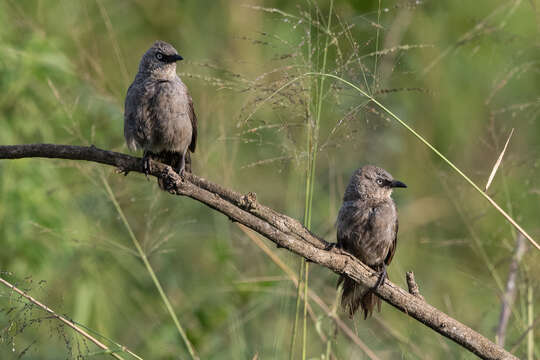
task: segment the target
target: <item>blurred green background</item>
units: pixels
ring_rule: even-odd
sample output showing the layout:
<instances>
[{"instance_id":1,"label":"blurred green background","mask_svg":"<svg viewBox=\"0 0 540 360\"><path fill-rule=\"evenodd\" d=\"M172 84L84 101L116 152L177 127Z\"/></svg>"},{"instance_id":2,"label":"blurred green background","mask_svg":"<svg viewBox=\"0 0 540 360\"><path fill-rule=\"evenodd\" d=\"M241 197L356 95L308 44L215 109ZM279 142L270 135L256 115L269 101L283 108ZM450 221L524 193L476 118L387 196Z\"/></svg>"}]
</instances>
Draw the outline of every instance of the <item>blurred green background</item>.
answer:
<instances>
[{"instance_id":1,"label":"blurred green background","mask_svg":"<svg viewBox=\"0 0 540 360\"><path fill-rule=\"evenodd\" d=\"M303 221L309 165L315 153L310 228L329 241L335 241L335 221L343 192L353 170L368 162L379 165L410 186L394 194L400 214L399 246L389 270L390 279L406 289L405 271L414 271L423 296L430 303L494 341L505 287L517 233L486 201L413 136L358 93L333 80L299 76L310 71L323 71L343 77L371 93L426 138L483 188L512 128L516 130L489 192L538 242L540 238L540 122L539 2L532 1L349 1L321 2L268 0L224 1L0 0L0 144L43 143L90 145L127 153L123 137L123 99L142 55L157 38L172 43L184 58L177 70L191 91L199 121L198 151L192 156L194 173L241 192L255 191L260 202ZM119 175L112 168L91 163L38 159L0 161L0 269L5 277L60 313L148 359L186 359L190 357L104 186L108 184L146 253L197 353L206 359L289 359L296 304L296 289L287 274L262 250L253 233L245 232L222 215L190 199L170 196L139 174ZM346 335L324 309L311 300L307 324L307 358L312 359L422 359L475 358L470 353L386 304L371 320L348 319L337 306L335 273L311 264L309 288L343 319L355 336ZM37 310L26 306L5 287L0 290L0 359L111 358ZM516 298L504 346L520 358L540 358L540 300L538 251L530 246L519 265ZM296 273L300 260L263 239L270 252ZM301 358L302 330L298 331L291 358ZM376 355L366 355L357 342L361 341Z\"/></svg>"}]
</instances>

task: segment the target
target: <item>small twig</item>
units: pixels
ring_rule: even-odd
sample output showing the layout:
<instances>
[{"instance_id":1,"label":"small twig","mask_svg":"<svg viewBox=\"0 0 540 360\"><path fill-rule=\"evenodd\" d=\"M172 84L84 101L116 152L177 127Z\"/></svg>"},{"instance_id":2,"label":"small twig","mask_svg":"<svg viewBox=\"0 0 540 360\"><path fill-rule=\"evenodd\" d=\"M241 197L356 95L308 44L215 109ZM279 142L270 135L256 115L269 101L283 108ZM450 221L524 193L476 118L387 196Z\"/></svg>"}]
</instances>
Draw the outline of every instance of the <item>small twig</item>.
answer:
<instances>
[{"instance_id":1,"label":"small twig","mask_svg":"<svg viewBox=\"0 0 540 360\"><path fill-rule=\"evenodd\" d=\"M110 349L106 345L102 343L83 329L73 322L58 314L51 309L34 298L10 283L6 280L0 277L0 282L4 285L20 295L55 318L62 322L92 342L97 346L108 353L113 357L117 359L123 360L123 358ZM127 352L138 359L142 359L124 347L122 345L122 351Z\"/></svg>"},{"instance_id":2,"label":"small twig","mask_svg":"<svg viewBox=\"0 0 540 360\"><path fill-rule=\"evenodd\" d=\"M407 272L406 273L406 278L408 286L409 293L417 297L423 301L425 301L423 296L420 294L418 285L415 281L414 273L411 271Z\"/></svg>"},{"instance_id":3,"label":"small twig","mask_svg":"<svg viewBox=\"0 0 540 360\"><path fill-rule=\"evenodd\" d=\"M537 316L536 318L518 338L514 343L510 351L512 352L516 351L518 347L521 343L534 328L539 324L540 324L540 316Z\"/></svg>"},{"instance_id":4,"label":"small twig","mask_svg":"<svg viewBox=\"0 0 540 360\"><path fill-rule=\"evenodd\" d=\"M516 279L518 274L519 264L527 248L527 244L526 240L521 233L517 233L516 245L510 268L505 291L502 297L502 306L498 325L496 335L496 343L501 346L504 346L507 326L508 324L515 298L517 287Z\"/></svg>"}]
</instances>

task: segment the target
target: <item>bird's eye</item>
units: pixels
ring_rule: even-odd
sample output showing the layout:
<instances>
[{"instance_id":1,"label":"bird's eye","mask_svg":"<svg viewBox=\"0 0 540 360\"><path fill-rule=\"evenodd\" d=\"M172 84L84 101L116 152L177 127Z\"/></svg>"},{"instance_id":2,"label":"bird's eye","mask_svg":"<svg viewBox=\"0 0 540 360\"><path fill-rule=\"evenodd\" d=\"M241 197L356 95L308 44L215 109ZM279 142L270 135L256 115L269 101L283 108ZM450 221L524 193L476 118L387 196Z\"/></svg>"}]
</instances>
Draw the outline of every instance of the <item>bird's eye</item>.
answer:
<instances>
[{"instance_id":1,"label":"bird's eye","mask_svg":"<svg viewBox=\"0 0 540 360\"><path fill-rule=\"evenodd\" d=\"M376 183L379 185L383 185L383 180L381 178L377 178L379 179L376 179Z\"/></svg>"},{"instance_id":2,"label":"bird's eye","mask_svg":"<svg viewBox=\"0 0 540 360\"><path fill-rule=\"evenodd\" d=\"M157 54L155 55L158 60L162 60L164 56L161 52L157 52L159 53L155 53Z\"/></svg>"}]
</instances>

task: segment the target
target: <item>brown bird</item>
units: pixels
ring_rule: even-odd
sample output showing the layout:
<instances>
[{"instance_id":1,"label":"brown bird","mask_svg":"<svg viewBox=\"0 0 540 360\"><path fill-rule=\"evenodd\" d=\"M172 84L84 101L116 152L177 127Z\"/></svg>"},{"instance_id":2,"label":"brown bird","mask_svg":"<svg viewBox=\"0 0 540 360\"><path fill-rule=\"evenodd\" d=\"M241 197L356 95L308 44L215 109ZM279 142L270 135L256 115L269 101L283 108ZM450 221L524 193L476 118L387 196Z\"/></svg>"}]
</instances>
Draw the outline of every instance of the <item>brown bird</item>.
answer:
<instances>
[{"instance_id":1,"label":"brown bird","mask_svg":"<svg viewBox=\"0 0 540 360\"><path fill-rule=\"evenodd\" d=\"M183 59L172 45L162 41L156 41L145 53L141 59L138 72L128 90L125 101L124 128L124 133L127 145L132 151L140 148L144 149L143 162L144 172L148 173L149 159L151 158L172 166L181 176L185 170L190 171L190 160L189 151L195 152L197 136L197 121L192 100L187 88L176 73L176 62Z\"/></svg>"},{"instance_id":2,"label":"brown bird","mask_svg":"<svg viewBox=\"0 0 540 360\"><path fill-rule=\"evenodd\" d=\"M399 187L406 188L405 184L396 180L384 169L369 164L355 171L346 189L337 221L337 246L345 250L376 271L380 273L375 289L383 284L387 277L386 266L390 264L396 249L398 226L397 210L391 195L393 188ZM371 289L357 283L353 280L345 276L341 276L337 284L343 284L343 290L341 302L342 306L352 317L360 306L365 319L370 315L377 304L379 312L381 301Z\"/></svg>"}]
</instances>

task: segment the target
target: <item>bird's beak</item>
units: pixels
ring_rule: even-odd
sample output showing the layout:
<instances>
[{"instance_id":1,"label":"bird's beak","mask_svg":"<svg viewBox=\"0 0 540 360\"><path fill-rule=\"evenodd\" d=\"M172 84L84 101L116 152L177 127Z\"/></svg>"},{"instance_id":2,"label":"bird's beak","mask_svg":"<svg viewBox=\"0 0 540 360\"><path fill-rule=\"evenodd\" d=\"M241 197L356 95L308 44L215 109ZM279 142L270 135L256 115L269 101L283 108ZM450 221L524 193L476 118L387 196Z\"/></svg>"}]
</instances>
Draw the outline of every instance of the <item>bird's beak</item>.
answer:
<instances>
[{"instance_id":1,"label":"bird's beak","mask_svg":"<svg viewBox=\"0 0 540 360\"><path fill-rule=\"evenodd\" d=\"M183 60L183 57L177 54L175 55L174 55L170 58L174 61L178 61Z\"/></svg>"},{"instance_id":2,"label":"bird's beak","mask_svg":"<svg viewBox=\"0 0 540 360\"><path fill-rule=\"evenodd\" d=\"M390 185L390 187L395 188L407 188L407 185L402 182L397 180L393 180Z\"/></svg>"}]
</instances>

